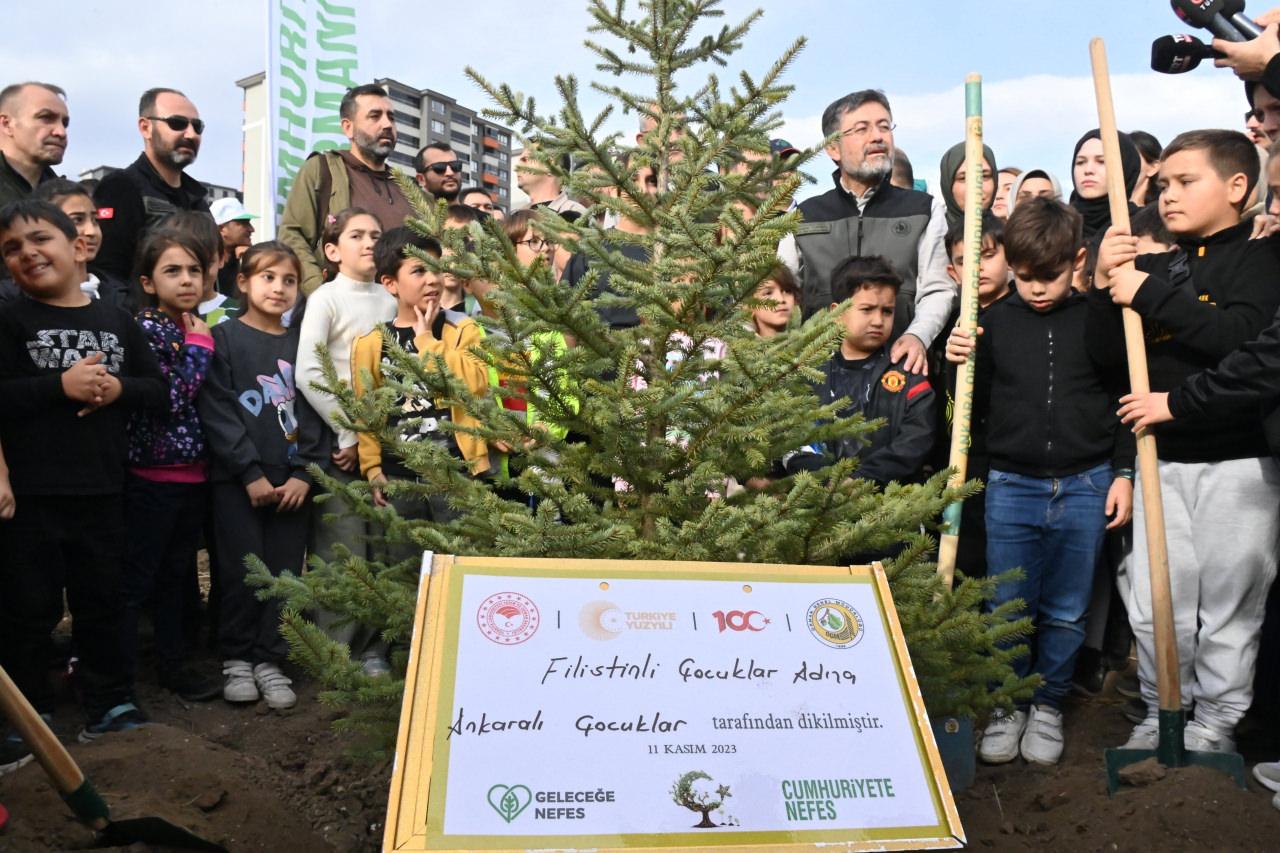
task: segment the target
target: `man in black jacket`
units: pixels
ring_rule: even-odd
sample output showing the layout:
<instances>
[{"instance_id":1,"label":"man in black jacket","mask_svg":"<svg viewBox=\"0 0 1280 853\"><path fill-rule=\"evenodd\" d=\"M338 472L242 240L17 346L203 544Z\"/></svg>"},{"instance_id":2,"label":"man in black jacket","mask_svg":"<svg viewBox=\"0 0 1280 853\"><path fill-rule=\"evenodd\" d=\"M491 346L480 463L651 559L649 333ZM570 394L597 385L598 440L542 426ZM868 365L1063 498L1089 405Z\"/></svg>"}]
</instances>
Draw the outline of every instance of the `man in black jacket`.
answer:
<instances>
[{"instance_id":1,"label":"man in black jacket","mask_svg":"<svg viewBox=\"0 0 1280 853\"><path fill-rule=\"evenodd\" d=\"M64 91L59 87L49 83L27 82L10 85L0 91L0 206L28 197L39 184L57 177L51 167L61 163L67 144L68 111Z\"/></svg>"},{"instance_id":2,"label":"man in black jacket","mask_svg":"<svg viewBox=\"0 0 1280 853\"><path fill-rule=\"evenodd\" d=\"M184 171L197 157L204 125L194 104L178 90L154 87L143 94L139 104L138 128L144 143L144 152L133 164L104 178L95 193L104 240L94 267L121 279L130 279L137 245L143 233L172 213L180 210L209 211L205 188Z\"/></svg>"}]
</instances>

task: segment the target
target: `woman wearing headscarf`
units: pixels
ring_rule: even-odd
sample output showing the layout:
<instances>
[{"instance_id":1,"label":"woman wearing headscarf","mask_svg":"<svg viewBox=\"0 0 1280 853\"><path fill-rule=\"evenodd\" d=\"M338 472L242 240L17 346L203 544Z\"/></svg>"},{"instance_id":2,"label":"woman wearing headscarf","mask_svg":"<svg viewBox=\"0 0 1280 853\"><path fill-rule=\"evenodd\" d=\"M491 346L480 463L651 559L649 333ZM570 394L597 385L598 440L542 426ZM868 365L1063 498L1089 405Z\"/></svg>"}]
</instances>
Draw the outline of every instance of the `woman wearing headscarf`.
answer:
<instances>
[{"instance_id":1,"label":"woman wearing headscarf","mask_svg":"<svg viewBox=\"0 0 1280 853\"><path fill-rule=\"evenodd\" d=\"M943 155L940 165L940 187L941 195L946 207L946 215L949 228L964 219L964 197L966 176L961 174L965 164L965 142L954 145ZM998 171L996 160L992 150L989 146L983 145L984 162L982 181L982 208L989 211L994 203Z\"/></svg>"},{"instance_id":2,"label":"woman wearing headscarf","mask_svg":"<svg viewBox=\"0 0 1280 853\"><path fill-rule=\"evenodd\" d=\"M1072 179L1074 187L1068 204L1081 213L1084 220L1084 238L1087 243L1104 232L1112 223L1107 188L1106 167L1099 129L1094 129L1082 136L1075 146L1072 162ZM1128 200L1133 194L1141 173L1141 157L1137 148L1126 133L1118 133L1126 198L1131 216L1139 207Z\"/></svg>"}]
</instances>

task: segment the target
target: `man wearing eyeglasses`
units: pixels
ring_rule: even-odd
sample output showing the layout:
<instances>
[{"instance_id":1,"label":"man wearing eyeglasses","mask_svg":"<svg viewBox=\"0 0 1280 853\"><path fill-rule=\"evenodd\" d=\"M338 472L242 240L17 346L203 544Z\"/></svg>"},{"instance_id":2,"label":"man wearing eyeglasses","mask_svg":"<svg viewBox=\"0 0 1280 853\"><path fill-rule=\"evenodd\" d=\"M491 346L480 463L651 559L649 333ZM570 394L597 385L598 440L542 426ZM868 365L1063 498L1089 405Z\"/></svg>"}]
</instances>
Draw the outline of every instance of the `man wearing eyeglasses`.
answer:
<instances>
[{"instance_id":1,"label":"man wearing eyeglasses","mask_svg":"<svg viewBox=\"0 0 1280 853\"><path fill-rule=\"evenodd\" d=\"M433 141L418 151L414 161L417 182L427 192L436 198L443 198L452 203L457 201L461 187L462 163L447 143Z\"/></svg>"},{"instance_id":2,"label":"man wearing eyeglasses","mask_svg":"<svg viewBox=\"0 0 1280 853\"><path fill-rule=\"evenodd\" d=\"M138 128L145 150L133 164L104 178L94 193L102 232L102 245L93 267L127 281L131 275L136 247L145 231L176 211L209 211L205 188L184 170L197 159L204 125L194 104L179 90L155 87L143 93L139 105Z\"/></svg>"},{"instance_id":3,"label":"man wearing eyeglasses","mask_svg":"<svg viewBox=\"0 0 1280 853\"><path fill-rule=\"evenodd\" d=\"M824 137L836 137L825 149L837 167L833 173L834 189L799 204L803 220L794 235L783 240L778 254L800 279L805 317L832 305L830 275L849 256L883 256L904 280L897 297L891 358L913 374L927 373L927 349L946 324L956 298L955 287L946 272L944 237L947 230L944 204L925 193L893 186L894 126L888 98L878 90L859 90L835 101L824 111L822 125Z\"/></svg>"}]
</instances>

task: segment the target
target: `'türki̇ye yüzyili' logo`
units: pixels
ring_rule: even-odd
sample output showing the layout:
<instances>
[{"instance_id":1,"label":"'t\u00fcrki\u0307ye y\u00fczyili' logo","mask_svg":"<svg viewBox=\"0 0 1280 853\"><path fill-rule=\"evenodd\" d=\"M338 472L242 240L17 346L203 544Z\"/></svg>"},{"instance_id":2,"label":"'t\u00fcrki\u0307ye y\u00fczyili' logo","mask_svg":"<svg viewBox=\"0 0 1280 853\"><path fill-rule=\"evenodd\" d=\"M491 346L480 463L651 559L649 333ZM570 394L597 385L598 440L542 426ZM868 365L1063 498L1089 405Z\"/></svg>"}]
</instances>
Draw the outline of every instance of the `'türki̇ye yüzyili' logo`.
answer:
<instances>
[{"instance_id":1,"label":"'t\u00fcrki\u0307ye y\u00fczyili' logo","mask_svg":"<svg viewBox=\"0 0 1280 853\"><path fill-rule=\"evenodd\" d=\"M497 784L488 789L487 800L490 805L507 823L511 822L530 805L533 798L532 793L529 788L523 785L517 785L509 786L501 784Z\"/></svg>"},{"instance_id":2,"label":"'t\u00fcrki\u0307ye y\u00fczyili' logo","mask_svg":"<svg viewBox=\"0 0 1280 853\"><path fill-rule=\"evenodd\" d=\"M852 606L843 600L832 598L824 598L816 601L809 607L806 616L806 623L813 636L829 647L840 649L852 647L858 643L864 635L864 626L862 618Z\"/></svg>"},{"instance_id":3,"label":"'t\u00fcrki\u0307ye y\u00fczyili' logo","mask_svg":"<svg viewBox=\"0 0 1280 853\"><path fill-rule=\"evenodd\" d=\"M670 611L624 610L610 601L597 600L585 603L579 611L579 625L584 634L593 640L604 641L616 639L627 631L669 631L675 628L677 613Z\"/></svg>"},{"instance_id":4,"label":"'t\u00fcrki\u0307ye y\u00fczyili' logo","mask_svg":"<svg viewBox=\"0 0 1280 853\"><path fill-rule=\"evenodd\" d=\"M540 623L539 611L533 601L521 594L513 592L502 592L486 597L477 610L477 623L480 631L490 640L501 645L515 645L528 640L536 631Z\"/></svg>"}]
</instances>

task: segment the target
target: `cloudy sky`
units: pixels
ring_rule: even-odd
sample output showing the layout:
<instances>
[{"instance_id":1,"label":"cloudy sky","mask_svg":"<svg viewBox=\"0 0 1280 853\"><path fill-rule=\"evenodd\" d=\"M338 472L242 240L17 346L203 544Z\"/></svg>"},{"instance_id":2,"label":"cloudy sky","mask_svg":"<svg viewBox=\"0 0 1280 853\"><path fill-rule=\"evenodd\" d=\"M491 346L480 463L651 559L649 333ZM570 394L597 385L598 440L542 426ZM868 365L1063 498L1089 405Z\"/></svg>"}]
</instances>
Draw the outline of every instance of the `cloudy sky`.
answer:
<instances>
[{"instance_id":1,"label":"cloudy sky","mask_svg":"<svg viewBox=\"0 0 1280 853\"><path fill-rule=\"evenodd\" d=\"M1241 85L1229 72L1205 66L1180 76L1157 75L1148 69L1150 41L1160 34L1189 31L1173 15L1166 0L949 0L899 0L893 3L859 0L726 0L723 7L733 20L758 7L765 12L728 72L745 69L759 75L793 39L804 36L808 43L786 78L797 89L785 107L785 135L799 147L820 141L819 117L827 102L855 88L882 87L893 101L898 143L933 186L941 152L963 138L963 79L970 70L983 74L986 136L1001 165L1049 168L1065 179L1074 141L1097 123L1087 54L1089 38L1100 35L1107 41L1120 127L1147 130L1165 142L1180 130L1210 126L1238 128L1246 106ZM195 177L237 187L241 184L240 92L233 81L264 69L266 0L225 0L215 3L140 4L134 0L45 0L6 7L6 29L12 33L39 33L38 39L6 39L0 51L5 80L41 79L68 89L72 122L64 171L71 175L100 164L125 165L141 150L136 124L136 98L149 85L171 86L188 92L208 123ZM599 76L582 44L588 21L583 0L487 0L481 4L388 0L345 0L359 5L366 78L385 76L452 95L473 108L485 107L481 93L462 74L466 64L536 97L545 109L556 103L554 75L572 73L584 80ZM826 189L827 164L814 167Z\"/></svg>"}]
</instances>

